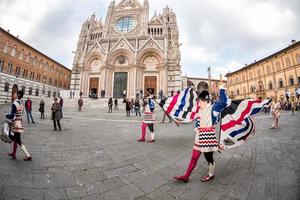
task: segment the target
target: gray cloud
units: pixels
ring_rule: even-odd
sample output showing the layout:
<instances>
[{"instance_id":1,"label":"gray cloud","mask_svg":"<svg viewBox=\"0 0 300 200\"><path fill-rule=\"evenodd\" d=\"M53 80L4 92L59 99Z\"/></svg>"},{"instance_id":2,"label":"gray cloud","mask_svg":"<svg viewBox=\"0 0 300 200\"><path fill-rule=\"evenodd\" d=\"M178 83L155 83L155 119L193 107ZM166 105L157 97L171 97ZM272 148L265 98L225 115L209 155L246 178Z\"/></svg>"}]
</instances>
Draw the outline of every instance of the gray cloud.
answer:
<instances>
[{"instance_id":1,"label":"gray cloud","mask_svg":"<svg viewBox=\"0 0 300 200\"><path fill-rule=\"evenodd\" d=\"M168 1L169 7L173 8L177 16L179 26L182 55L182 63L183 71L188 73L191 76L207 76L206 70L207 66L214 66L215 70L215 77L227 70L234 70L244 65L244 63L249 63L271 54L287 46L292 39L299 40L300 32L300 1L296 0L231 0L227 1L209 0L190 0L186 1L176 0ZM27 1L21 0L17 1L2 0L0 3L0 12L3 17L0 18L0 26L11 26L3 28L12 30L27 42L35 47L68 67L72 67L73 54L71 52L75 49L82 23L95 11L97 17L106 15L109 0L83 0L77 1L67 0L63 1L57 0L46 0L42 1L34 0ZM166 1L156 0L150 0L150 4L151 14L155 10L161 13ZM27 2L39 4L42 9L45 3L48 9L43 10L38 7L31 14L38 13L32 16L28 14ZM23 29L19 27L21 23L28 25ZM17 7L21 2L25 2L22 7ZM36 17L39 13L40 18ZM32 4L30 8L32 11Z\"/></svg>"}]
</instances>

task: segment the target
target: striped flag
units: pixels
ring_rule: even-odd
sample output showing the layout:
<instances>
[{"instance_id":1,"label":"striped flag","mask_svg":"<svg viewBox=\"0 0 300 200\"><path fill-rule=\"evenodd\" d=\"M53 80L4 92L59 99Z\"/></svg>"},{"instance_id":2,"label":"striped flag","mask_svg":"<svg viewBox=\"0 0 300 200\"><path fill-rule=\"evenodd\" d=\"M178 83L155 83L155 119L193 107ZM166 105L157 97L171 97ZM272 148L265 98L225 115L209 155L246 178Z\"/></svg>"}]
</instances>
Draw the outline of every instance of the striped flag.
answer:
<instances>
[{"instance_id":1,"label":"striped flag","mask_svg":"<svg viewBox=\"0 0 300 200\"><path fill-rule=\"evenodd\" d=\"M191 88L186 88L179 93L179 92L175 95L174 96L167 99L163 107L165 111L176 119L176 120L184 122L189 122L193 121L195 116L199 109L197 102L197 95L193 89Z\"/></svg>"},{"instance_id":2,"label":"striped flag","mask_svg":"<svg viewBox=\"0 0 300 200\"><path fill-rule=\"evenodd\" d=\"M255 131L255 125L252 116L256 114L265 106L270 104L271 100L262 100L264 101L258 100L249 99L239 102L241 103L232 102L230 106L224 109L221 114L222 119L221 124L221 131L219 140L219 144L222 149L228 149L234 147L239 146L245 142L250 136L254 135Z\"/></svg>"},{"instance_id":3,"label":"striped flag","mask_svg":"<svg viewBox=\"0 0 300 200\"><path fill-rule=\"evenodd\" d=\"M255 133L255 125L254 120L251 116L258 113L265 106L269 105L271 101L267 99L262 101L262 100L247 99L239 102L226 103L231 106L227 106L221 113L221 124L220 131L219 144L222 149L228 149L239 146L244 143L247 139ZM197 118L196 114L198 113L199 109L197 101L197 95L192 88L187 88L182 91L174 96L167 99L163 107L165 111L179 121L186 122L191 122ZM213 110L212 113L217 112Z\"/></svg>"}]
</instances>

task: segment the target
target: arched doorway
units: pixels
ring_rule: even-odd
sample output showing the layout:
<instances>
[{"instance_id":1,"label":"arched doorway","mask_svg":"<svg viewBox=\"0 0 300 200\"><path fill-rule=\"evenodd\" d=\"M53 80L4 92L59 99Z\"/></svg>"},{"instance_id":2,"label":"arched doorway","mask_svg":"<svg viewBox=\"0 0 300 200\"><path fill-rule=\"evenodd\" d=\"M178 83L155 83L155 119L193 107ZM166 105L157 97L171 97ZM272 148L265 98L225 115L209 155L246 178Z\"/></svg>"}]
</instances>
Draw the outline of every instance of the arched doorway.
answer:
<instances>
[{"instance_id":1,"label":"arched doorway","mask_svg":"<svg viewBox=\"0 0 300 200\"><path fill-rule=\"evenodd\" d=\"M15 83L12 88L11 99L12 103L14 101L14 97L13 99L14 94L18 91L18 87Z\"/></svg>"},{"instance_id":2,"label":"arched doorway","mask_svg":"<svg viewBox=\"0 0 300 200\"><path fill-rule=\"evenodd\" d=\"M187 87L190 88L194 88L194 83L193 82L188 80L187 83Z\"/></svg>"},{"instance_id":3,"label":"arched doorway","mask_svg":"<svg viewBox=\"0 0 300 200\"><path fill-rule=\"evenodd\" d=\"M208 90L208 84L206 82L202 81L198 83L197 88L198 92L202 92L204 90Z\"/></svg>"}]
</instances>

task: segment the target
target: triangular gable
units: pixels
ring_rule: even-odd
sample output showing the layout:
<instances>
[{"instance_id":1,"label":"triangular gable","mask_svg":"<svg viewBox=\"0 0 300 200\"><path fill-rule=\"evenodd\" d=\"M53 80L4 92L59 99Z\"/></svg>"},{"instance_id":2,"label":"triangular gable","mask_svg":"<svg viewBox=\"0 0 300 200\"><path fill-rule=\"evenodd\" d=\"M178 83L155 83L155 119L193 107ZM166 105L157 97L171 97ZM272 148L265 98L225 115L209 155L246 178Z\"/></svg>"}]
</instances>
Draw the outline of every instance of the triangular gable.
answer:
<instances>
[{"instance_id":1,"label":"triangular gable","mask_svg":"<svg viewBox=\"0 0 300 200\"><path fill-rule=\"evenodd\" d=\"M163 24L163 22L161 18L158 16L156 15L151 18L153 19L151 19L149 24Z\"/></svg>"},{"instance_id":2,"label":"triangular gable","mask_svg":"<svg viewBox=\"0 0 300 200\"><path fill-rule=\"evenodd\" d=\"M156 42L152 37L152 35L144 44L140 46L139 51L140 51L145 48L156 48L162 50L160 51L164 51L163 47L160 46L159 43Z\"/></svg>"},{"instance_id":3,"label":"triangular gable","mask_svg":"<svg viewBox=\"0 0 300 200\"><path fill-rule=\"evenodd\" d=\"M99 52L99 51L103 54L105 54L105 51L101 45L97 42L92 46L93 47L89 50L88 50L87 54L88 54L94 51Z\"/></svg>"},{"instance_id":4,"label":"triangular gable","mask_svg":"<svg viewBox=\"0 0 300 200\"><path fill-rule=\"evenodd\" d=\"M115 8L116 10L131 9L136 9L143 8L142 4L139 1L135 0L122 0Z\"/></svg>"},{"instance_id":5,"label":"triangular gable","mask_svg":"<svg viewBox=\"0 0 300 200\"><path fill-rule=\"evenodd\" d=\"M116 49L121 49L119 48L127 49L131 50L134 54L135 50L135 49L127 39L123 36L122 36L111 49L110 52L114 51Z\"/></svg>"}]
</instances>

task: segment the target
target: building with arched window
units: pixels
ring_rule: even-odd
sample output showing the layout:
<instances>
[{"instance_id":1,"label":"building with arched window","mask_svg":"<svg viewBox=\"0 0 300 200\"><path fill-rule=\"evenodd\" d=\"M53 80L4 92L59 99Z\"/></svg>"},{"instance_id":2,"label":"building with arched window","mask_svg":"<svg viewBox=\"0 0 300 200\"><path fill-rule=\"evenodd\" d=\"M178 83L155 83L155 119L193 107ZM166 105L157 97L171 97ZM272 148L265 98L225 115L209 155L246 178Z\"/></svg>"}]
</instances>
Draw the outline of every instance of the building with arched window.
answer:
<instances>
[{"instance_id":1,"label":"building with arched window","mask_svg":"<svg viewBox=\"0 0 300 200\"><path fill-rule=\"evenodd\" d=\"M69 88L71 76L71 70L37 50L13 35L1 28L0 29L0 103L5 102L9 102L14 92L18 90L23 90L25 96L31 95L36 96L40 96L44 93L38 91L45 91L58 94L62 90L68 90ZM52 80L56 80L53 84Z\"/></svg>"},{"instance_id":2,"label":"building with arched window","mask_svg":"<svg viewBox=\"0 0 300 200\"><path fill-rule=\"evenodd\" d=\"M131 98L135 96L137 91L151 91L156 96L161 89L164 94L170 94L172 90L176 91L182 87L179 42L179 34L176 16L174 12L168 7L164 8L162 14L156 15L149 19L149 4L148 0L144 0L143 4L136 0L123 0L117 4L113 0L109 6L105 21L98 20L94 14L83 23L74 57L70 90L82 91L84 97L93 94L99 96L105 90L105 97L122 97L123 92L126 91L126 96Z\"/></svg>"},{"instance_id":3,"label":"building with arched window","mask_svg":"<svg viewBox=\"0 0 300 200\"><path fill-rule=\"evenodd\" d=\"M280 100L284 100L286 91L289 91L293 97L297 88L300 87L300 42L294 42L287 47L269 56L244 67L234 72L227 74L227 78L228 82L227 86L229 91L233 91L231 98L241 99L250 97L255 98L261 97L264 98L273 96ZM235 92L240 86L247 88L241 93ZM237 81L239 77L243 77L244 76L247 78L241 82Z\"/></svg>"}]
</instances>

